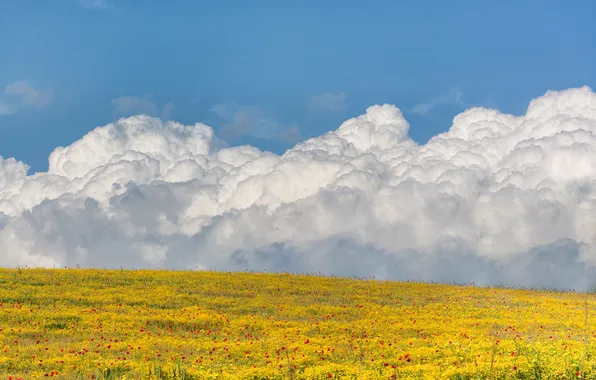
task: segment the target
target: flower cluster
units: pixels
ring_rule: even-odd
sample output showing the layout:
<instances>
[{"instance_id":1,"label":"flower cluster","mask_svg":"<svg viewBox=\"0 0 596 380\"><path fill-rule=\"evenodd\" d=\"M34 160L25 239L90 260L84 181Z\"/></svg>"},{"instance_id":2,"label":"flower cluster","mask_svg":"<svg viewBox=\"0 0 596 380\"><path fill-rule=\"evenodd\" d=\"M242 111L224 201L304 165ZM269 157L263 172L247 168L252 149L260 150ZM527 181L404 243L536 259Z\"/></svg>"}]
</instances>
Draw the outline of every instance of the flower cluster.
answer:
<instances>
[{"instance_id":1,"label":"flower cluster","mask_svg":"<svg viewBox=\"0 0 596 380\"><path fill-rule=\"evenodd\" d=\"M55 270L37 269L0 269L0 379L76 379L170 378L275 379L308 379L509 378L576 379L596 376L594 354L596 347L594 295L585 294L416 283L284 274L159 271L92 270L75 268Z\"/></svg>"}]
</instances>

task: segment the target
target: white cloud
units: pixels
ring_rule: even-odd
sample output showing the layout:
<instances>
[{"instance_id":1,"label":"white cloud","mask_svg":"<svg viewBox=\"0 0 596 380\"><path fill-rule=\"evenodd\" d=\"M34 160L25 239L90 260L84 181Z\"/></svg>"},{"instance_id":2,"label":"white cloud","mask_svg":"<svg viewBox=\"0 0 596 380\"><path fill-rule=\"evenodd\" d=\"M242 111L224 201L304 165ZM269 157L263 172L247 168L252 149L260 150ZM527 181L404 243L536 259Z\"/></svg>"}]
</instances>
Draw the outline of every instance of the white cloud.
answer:
<instances>
[{"instance_id":1,"label":"white cloud","mask_svg":"<svg viewBox=\"0 0 596 380\"><path fill-rule=\"evenodd\" d=\"M22 110L30 107L41 108L46 106L52 102L52 92L49 90L42 90L34 88L26 81L22 80L18 80L6 86L0 99L0 115L9 115L17 113Z\"/></svg>"},{"instance_id":2,"label":"white cloud","mask_svg":"<svg viewBox=\"0 0 596 380\"><path fill-rule=\"evenodd\" d=\"M332 112L341 111L346 109L346 105L347 95L343 92L339 92L337 93L324 93L312 96L310 102L310 106L313 110L322 111Z\"/></svg>"},{"instance_id":3,"label":"white cloud","mask_svg":"<svg viewBox=\"0 0 596 380\"><path fill-rule=\"evenodd\" d=\"M336 130L299 143L280 157L249 146L229 148L204 124L187 126L146 116L130 117L95 129L68 147L57 147L49 158L49 172L26 176L27 166L13 159L0 161L0 265L144 267L281 270L390 278L585 289L596 285L596 179L596 94L587 87L547 93L531 102L524 116L515 116L481 108L472 108L457 116L448 132L437 135L424 145L418 145L408 137L409 125L398 108L388 105L369 107L364 115L346 121Z\"/></svg>"}]
</instances>

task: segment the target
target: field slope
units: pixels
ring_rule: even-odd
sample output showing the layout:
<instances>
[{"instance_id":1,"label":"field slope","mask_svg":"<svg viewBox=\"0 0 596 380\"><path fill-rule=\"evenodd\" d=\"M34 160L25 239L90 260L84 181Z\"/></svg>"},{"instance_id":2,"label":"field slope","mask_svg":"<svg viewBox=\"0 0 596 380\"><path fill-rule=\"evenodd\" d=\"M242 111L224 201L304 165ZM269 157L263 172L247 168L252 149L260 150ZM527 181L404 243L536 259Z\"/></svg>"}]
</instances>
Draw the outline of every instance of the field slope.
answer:
<instances>
[{"instance_id":1,"label":"field slope","mask_svg":"<svg viewBox=\"0 0 596 380\"><path fill-rule=\"evenodd\" d=\"M167 271L0 269L0 378L113 379L227 379L411 379L503 379L516 378L539 379L591 378L596 377L596 322L594 295L364 280L281 274L227 273L184 271Z\"/></svg>"}]
</instances>

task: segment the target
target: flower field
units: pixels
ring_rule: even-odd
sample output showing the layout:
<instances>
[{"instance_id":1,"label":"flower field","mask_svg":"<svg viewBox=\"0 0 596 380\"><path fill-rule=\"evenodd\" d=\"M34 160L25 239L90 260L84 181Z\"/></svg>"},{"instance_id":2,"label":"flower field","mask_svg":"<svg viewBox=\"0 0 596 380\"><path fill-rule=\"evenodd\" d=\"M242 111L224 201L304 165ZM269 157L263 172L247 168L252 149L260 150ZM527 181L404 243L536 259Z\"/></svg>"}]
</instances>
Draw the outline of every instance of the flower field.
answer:
<instances>
[{"instance_id":1,"label":"flower field","mask_svg":"<svg viewBox=\"0 0 596 380\"><path fill-rule=\"evenodd\" d=\"M596 378L596 321L594 295L570 293L335 278L305 275L179 271L144 271L69 269L0 269L0 379L332 379L571 379Z\"/></svg>"}]
</instances>

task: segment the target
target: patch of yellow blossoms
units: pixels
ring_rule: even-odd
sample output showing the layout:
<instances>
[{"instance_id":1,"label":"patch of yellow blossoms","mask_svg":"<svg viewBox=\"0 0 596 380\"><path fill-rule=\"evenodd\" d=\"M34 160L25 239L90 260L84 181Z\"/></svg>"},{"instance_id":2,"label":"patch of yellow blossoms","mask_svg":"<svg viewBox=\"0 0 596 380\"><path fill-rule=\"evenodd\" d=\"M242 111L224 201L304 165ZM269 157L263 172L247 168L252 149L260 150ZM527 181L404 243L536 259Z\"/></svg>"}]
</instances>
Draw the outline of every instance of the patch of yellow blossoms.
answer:
<instances>
[{"instance_id":1,"label":"patch of yellow blossoms","mask_svg":"<svg viewBox=\"0 0 596 380\"><path fill-rule=\"evenodd\" d=\"M595 295L350 279L282 274L163 271L0 269L0 379L302 379L499 379L520 378L535 379L594 378L596 374Z\"/></svg>"}]
</instances>

